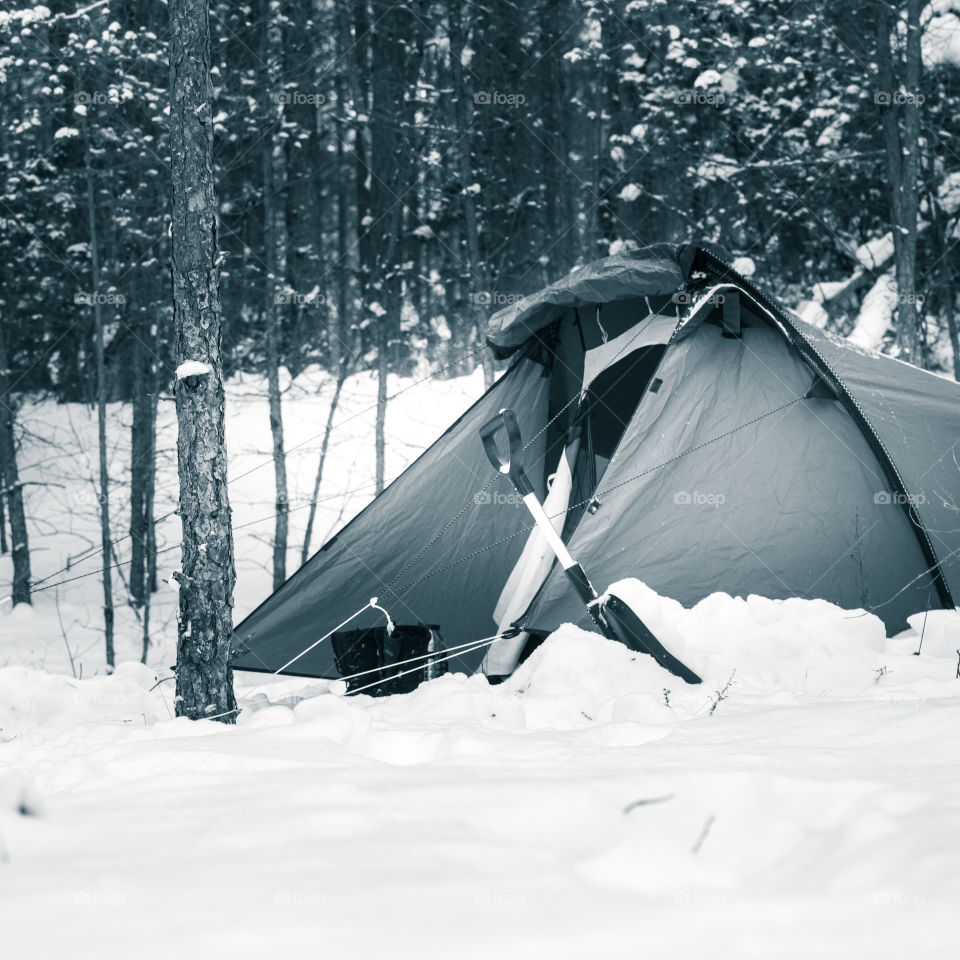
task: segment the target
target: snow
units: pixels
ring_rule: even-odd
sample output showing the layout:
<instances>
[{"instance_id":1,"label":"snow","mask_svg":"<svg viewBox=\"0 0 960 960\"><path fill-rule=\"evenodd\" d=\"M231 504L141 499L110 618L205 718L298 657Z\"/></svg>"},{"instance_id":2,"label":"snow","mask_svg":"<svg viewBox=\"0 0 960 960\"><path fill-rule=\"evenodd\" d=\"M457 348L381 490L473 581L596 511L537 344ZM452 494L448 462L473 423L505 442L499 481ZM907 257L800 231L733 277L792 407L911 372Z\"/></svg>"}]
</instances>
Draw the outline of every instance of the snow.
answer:
<instances>
[{"instance_id":1,"label":"snow","mask_svg":"<svg viewBox=\"0 0 960 960\"><path fill-rule=\"evenodd\" d=\"M960 6L954 3L936 5L940 7L927 23L921 39L922 58L925 67L929 69L941 66L960 67L960 17L956 16L960 10Z\"/></svg>"},{"instance_id":2,"label":"snow","mask_svg":"<svg viewBox=\"0 0 960 960\"><path fill-rule=\"evenodd\" d=\"M0 27L7 27L14 23L18 23L22 26L40 22L51 17L51 12L49 8L43 5L35 5L31 8L13 11L6 11L0 12Z\"/></svg>"},{"instance_id":3,"label":"snow","mask_svg":"<svg viewBox=\"0 0 960 960\"><path fill-rule=\"evenodd\" d=\"M327 693L324 683L239 677L242 712L236 728L171 718L173 685L141 664L122 664L113 676L79 679L13 666L0 670L0 860L5 942L12 957L170 957L187 942L201 955L253 958L318 943L332 956L420 958L453 951L457 957L633 958L644 952L681 960L709 955L808 959L816 951L831 956L948 957L960 872L960 855L950 839L960 827L956 758L960 705L952 646L960 646L960 613L943 611L928 617L921 656L915 630L887 639L879 619L819 602L710 597L689 611L629 580L616 586L704 674L704 685L692 688L620 645L568 625L549 638L507 683L490 687L483 677L443 676L410 694L382 700Z\"/></svg>"},{"instance_id":4,"label":"snow","mask_svg":"<svg viewBox=\"0 0 960 960\"><path fill-rule=\"evenodd\" d=\"M636 184L632 183L626 185L619 193L619 199L629 202L635 201L637 199L642 195L642 189Z\"/></svg>"},{"instance_id":5,"label":"snow","mask_svg":"<svg viewBox=\"0 0 960 960\"><path fill-rule=\"evenodd\" d=\"M399 697L344 696L341 683L237 674L238 726L174 718L175 593L154 596L155 643L145 666L136 662L140 630L129 607L117 607L118 668L103 675L99 579L91 576L36 595L36 607L0 605L0 897L5 957L152 960L190 951L209 957L299 953L310 944L335 957L585 958L702 957L950 957L960 877L958 756L960 612L918 614L902 634L888 638L878 618L822 602L713 595L689 610L632 580L613 585L676 654L704 677L703 685L687 686L646 657L570 625L561 628L504 684L450 674ZM37 578L51 575L72 556L71 578L97 569L96 415L83 406L28 399L21 410L23 479L49 482L25 487ZM273 492L266 390L261 376L227 380L227 432L238 561L237 616L243 616L269 592ZM318 510L316 547L372 497L375 375L347 379ZM482 373L456 380L389 379L387 475L393 478L482 391ZM294 379L282 373L291 501L291 569L299 548L333 378L312 367ZM176 505L174 405L160 403L158 514ZM125 477L129 409L110 404L111 474ZM158 526L162 573L177 566L179 528L173 516ZM0 597L9 593L10 559L0 557ZM124 516L123 484L116 484L114 507Z\"/></svg>"},{"instance_id":6,"label":"snow","mask_svg":"<svg viewBox=\"0 0 960 960\"><path fill-rule=\"evenodd\" d=\"M891 233L887 233L863 244L856 249L856 258L866 269L871 270L879 269L893 258L894 252L893 238Z\"/></svg>"},{"instance_id":7,"label":"snow","mask_svg":"<svg viewBox=\"0 0 960 960\"><path fill-rule=\"evenodd\" d=\"M182 363L177 367L175 375L177 380L182 380L188 377L209 375L212 371L212 367L207 363L195 360L190 360Z\"/></svg>"},{"instance_id":8,"label":"snow","mask_svg":"<svg viewBox=\"0 0 960 960\"><path fill-rule=\"evenodd\" d=\"M886 334L890 328L898 305L897 285L892 272L879 275L876 281L863 298L854 328L847 338L849 342L869 350L879 350Z\"/></svg>"},{"instance_id":9,"label":"snow","mask_svg":"<svg viewBox=\"0 0 960 960\"><path fill-rule=\"evenodd\" d=\"M818 328L824 329L829 321L829 316L819 300L803 300L798 305L796 311L801 320Z\"/></svg>"},{"instance_id":10,"label":"snow","mask_svg":"<svg viewBox=\"0 0 960 960\"><path fill-rule=\"evenodd\" d=\"M722 78L720 73L712 69L708 69L702 73L694 80L694 88L705 88L719 84Z\"/></svg>"}]
</instances>

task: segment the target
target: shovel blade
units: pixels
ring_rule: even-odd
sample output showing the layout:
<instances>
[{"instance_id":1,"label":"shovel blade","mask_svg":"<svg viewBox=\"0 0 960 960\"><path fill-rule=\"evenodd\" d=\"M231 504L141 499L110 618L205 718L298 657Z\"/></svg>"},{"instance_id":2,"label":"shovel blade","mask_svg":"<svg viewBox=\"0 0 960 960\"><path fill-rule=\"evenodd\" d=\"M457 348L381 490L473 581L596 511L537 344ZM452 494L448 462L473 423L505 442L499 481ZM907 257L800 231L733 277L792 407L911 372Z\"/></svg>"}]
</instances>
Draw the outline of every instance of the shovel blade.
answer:
<instances>
[{"instance_id":1,"label":"shovel blade","mask_svg":"<svg viewBox=\"0 0 960 960\"><path fill-rule=\"evenodd\" d=\"M699 676L669 652L631 608L619 598L614 595L607 595L600 605L600 613L610 633L616 639L632 650L649 654L663 667L689 684L698 684L702 682Z\"/></svg>"}]
</instances>

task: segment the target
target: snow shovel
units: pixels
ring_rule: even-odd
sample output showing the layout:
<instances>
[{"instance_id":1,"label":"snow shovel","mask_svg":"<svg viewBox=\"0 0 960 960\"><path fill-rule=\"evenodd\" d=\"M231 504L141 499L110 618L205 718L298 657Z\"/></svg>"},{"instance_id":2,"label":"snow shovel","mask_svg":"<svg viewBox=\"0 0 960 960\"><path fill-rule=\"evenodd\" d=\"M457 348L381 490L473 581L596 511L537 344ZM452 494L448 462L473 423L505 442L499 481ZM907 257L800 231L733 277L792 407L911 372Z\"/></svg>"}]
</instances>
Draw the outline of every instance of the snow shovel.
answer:
<instances>
[{"instance_id":1,"label":"snow shovel","mask_svg":"<svg viewBox=\"0 0 960 960\"><path fill-rule=\"evenodd\" d=\"M599 629L607 638L619 641L633 651L649 654L663 667L690 684L699 684L702 679L668 651L632 609L618 597L609 594L599 597L582 567L572 556L541 505L522 464L522 438L518 422L512 410L504 409L480 428L480 435L486 455L494 468L509 478L532 515L538 527L559 560L567 577ZM505 458L497 444L497 436L502 429L506 433L507 453Z\"/></svg>"}]
</instances>

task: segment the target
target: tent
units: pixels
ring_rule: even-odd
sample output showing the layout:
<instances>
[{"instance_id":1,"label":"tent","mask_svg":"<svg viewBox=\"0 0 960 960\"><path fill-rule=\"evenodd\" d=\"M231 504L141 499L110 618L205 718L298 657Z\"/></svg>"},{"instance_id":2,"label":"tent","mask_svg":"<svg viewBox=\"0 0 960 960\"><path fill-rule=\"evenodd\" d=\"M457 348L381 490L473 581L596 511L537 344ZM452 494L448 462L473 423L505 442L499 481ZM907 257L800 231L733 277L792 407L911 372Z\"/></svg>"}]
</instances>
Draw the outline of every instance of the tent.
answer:
<instances>
[{"instance_id":1,"label":"tent","mask_svg":"<svg viewBox=\"0 0 960 960\"><path fill-rule=\"evenodd\" d=\"M599 589L631 576L662 594L689 606L712 593L817 598L877 614L893 632L915 611L954 606L960 587L960 385L892 358L866 352L787 313L706 246L660 244L592 263L491 317L488 341L508 367L498 381L388 488L326 544L236 628L233 643L235 669L274 672L311 647L284 672L316 678L343 675L332 642L315 642L346 620L355 631L384 624L383 612L363 606L374 595L397 623L430 625L448 649L514 626L534 643L566 621L590 627L590 618L538 540L528 515L505 477L491 469L477 431L503 407L515 411L525 441L524 464L563 539ZM473 672L495 651L467 649L451 660L450 669ZM520 654L515 641L505 653L509 663Z\"/></svg>"}]
</instances>

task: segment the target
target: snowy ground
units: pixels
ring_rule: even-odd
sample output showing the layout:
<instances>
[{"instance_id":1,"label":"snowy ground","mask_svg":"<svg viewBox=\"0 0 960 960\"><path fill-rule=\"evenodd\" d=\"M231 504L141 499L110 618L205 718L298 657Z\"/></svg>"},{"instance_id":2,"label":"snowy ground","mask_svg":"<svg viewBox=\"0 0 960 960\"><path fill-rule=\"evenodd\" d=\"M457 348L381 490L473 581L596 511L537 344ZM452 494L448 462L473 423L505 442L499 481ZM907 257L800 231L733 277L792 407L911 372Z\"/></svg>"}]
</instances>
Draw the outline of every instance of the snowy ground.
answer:
<instances>
[{"instance_id":1,"label":"snowy ground","mask_svg":"<svg viewBox=\"0 0 960 960\"><path fill-rule=\"evenodd\" d=\"M66 635L85 664L82 680L72 675L52 597L40 595L36 610L0 614L0 952L10 958L260 957L304 952L331 957L686 958L955 958L955 905L960 892L960 679L956 679L960 613L937 612L915 618L914 630L889 639L877 618L815 602L710 597L689 612L628 582L622 592L706 682L691 688L618 645L570 627L557 632L506 685L490 687L482 677L443 676L412 694L378 701L297 679L238 677L242 711L237 727L173 719L167 630L146 667L128 661L112 676L98 674L96 577L59 588ZM264 400L231 387L231 442L235 478L268 456ZM427 409L445 423L467 404L475 382L434 385L436 402L415 404L390 429L412 445L397 450L398 468L441 424L412 424L412 411ZM238 541L242 611L268 589L266 524L242 529ZM95 531L65 496L58 515L50 514L40 577ZM368 479L367 419L358 418L354 441L342 441L330 492L349 489ZM234 482L238 523L273 512L268 467ZM79 411L40 404L24 413L30 430L62 440ZM291 445L322 429L323 403L304 391L305 409L290 413ZM52 449L44 476L68 484L81 458ZM369 493L325 515L322 535L348 517ZM138 650L132 612L120 628L128 657ZM296 468L298 496L309 487L315 452Z\"/></svg>"}]
</instances>

